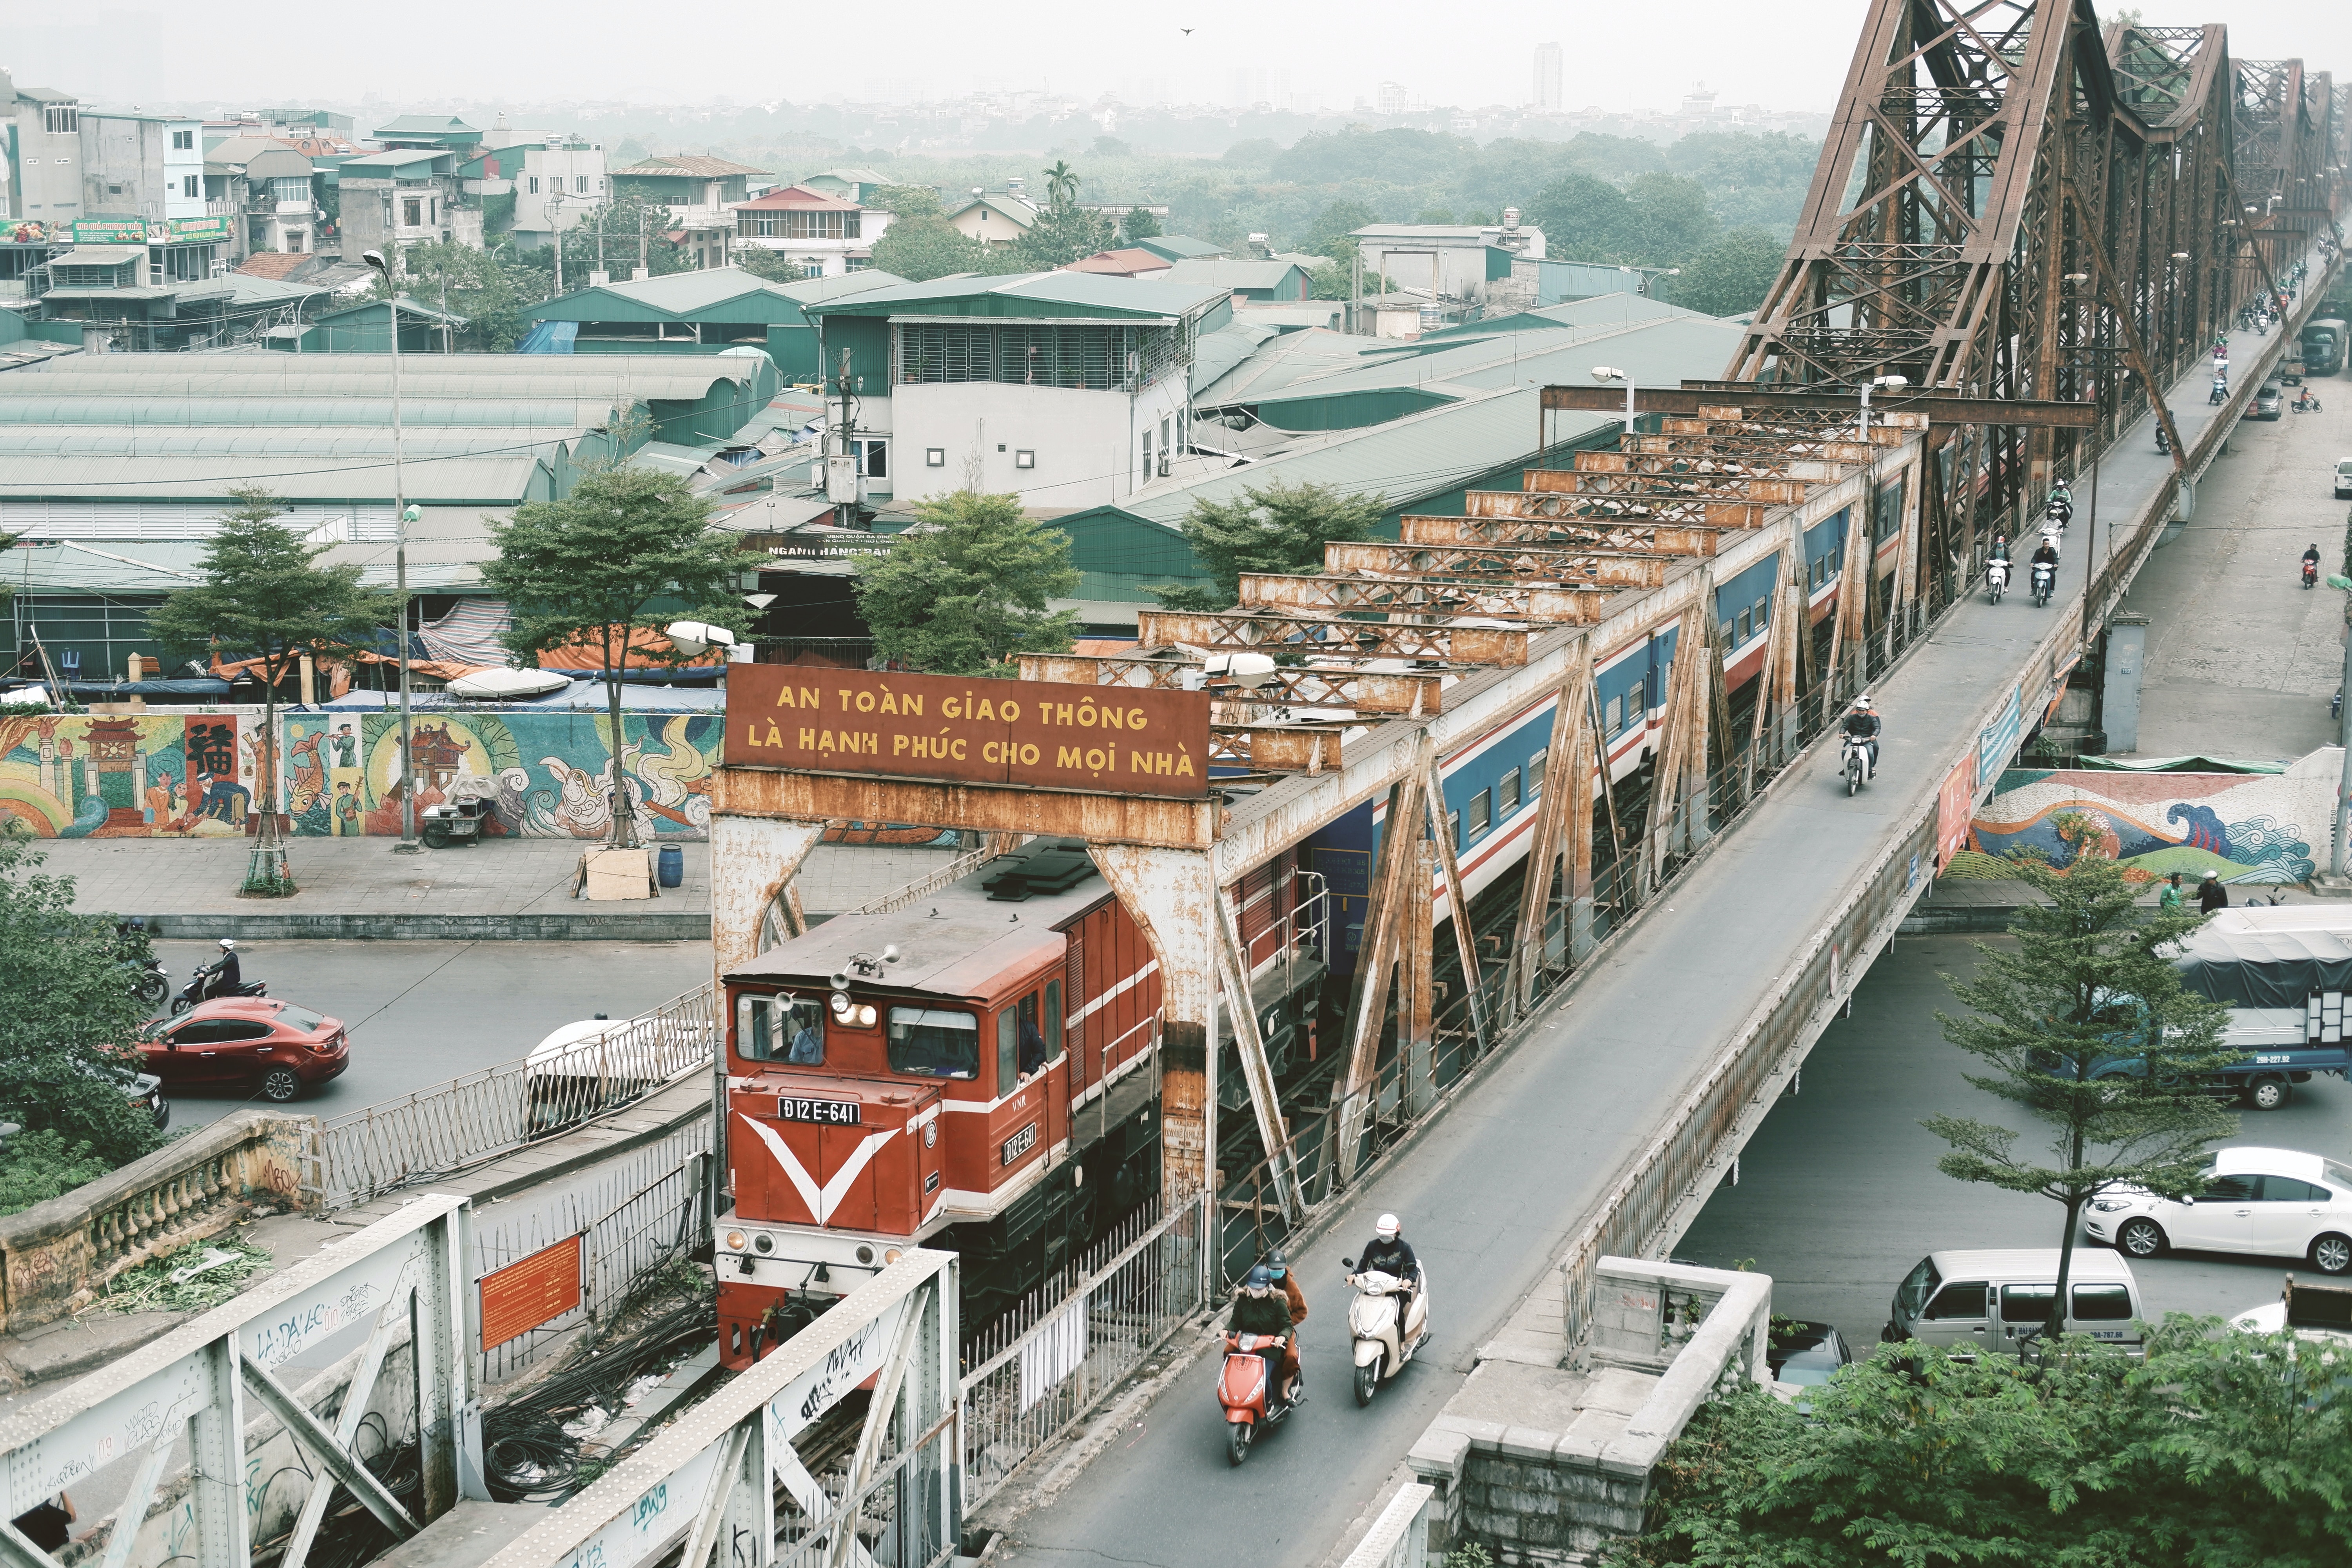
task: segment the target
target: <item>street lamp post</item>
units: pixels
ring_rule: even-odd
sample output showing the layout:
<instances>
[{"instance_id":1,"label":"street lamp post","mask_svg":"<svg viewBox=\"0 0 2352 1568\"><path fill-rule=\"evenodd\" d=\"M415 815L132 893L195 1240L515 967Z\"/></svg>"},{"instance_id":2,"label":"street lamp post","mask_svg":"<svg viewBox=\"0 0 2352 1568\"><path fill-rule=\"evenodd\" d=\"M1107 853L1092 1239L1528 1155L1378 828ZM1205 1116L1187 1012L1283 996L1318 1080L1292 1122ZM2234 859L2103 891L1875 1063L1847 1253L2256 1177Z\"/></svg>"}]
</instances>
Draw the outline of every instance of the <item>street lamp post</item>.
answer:
<instances>
[{"instance_id":1,"label":"street lamp post","mask_svg":"<svg viewBox=\"0 0 2352 1568\"><path fill-rule=\"evenodd\" d=\"M1906 376L1896 374L1885 374L1874 378L1860 388L1860 412L1858 439L1866 445L1868 439L1870 405L1872 394L1875 388L1895 391L1906 388L1910 384Z\"/></svg>"},{"instance_id":2,"label":"street lamp post","mask_svg":"<svg viewBox=\"0 0 2352 1568\"><path fill-rule=\"evenodd\" d=\"M392 293L389 302L390 321L393 460L395 514L395 567L400 621L397 638L400 774L402 835L394 852L413 855L422 850L415 835L412 735L408 589L405 566L406 527L415 518L415 509L408 505L404 492L403 416L398 310L399 296L388 260L382 251L364 251L363 259L382 275Z\"/></svg>"},{"instance_id":3,"label":"street lamp post","mask_svg":"<svg viewBox=\"0 0 2352 1568\"><path fill-rule=\"evenodd\" d=\"M2347 830L2352 825L2347 816L2352 816L2352 621L2346 625L2345 700L2340 703L2339 745L2344 748L2344 761L2340 774L2335 807L2332 880L2342 885L2347 876ZM2352 591L2352 577L2333 574L2326 579L2330 587L2341 591Z\"/></svg>"},{"instance_id":4,"label":"street lamp post","mask_svg":"<svg viewBox=\"0 0 2352 1568\"><path fill-rule=\"evenodd\" d=\"M1627 372L1615 367L1594 365L1589 372L1597 384L1606 384L1612 382L1623 382L1625 388L1625 404L1622 418L1624 437L1630 443L1635 434L1635 389Z\"/></svg>"}]
</instances>

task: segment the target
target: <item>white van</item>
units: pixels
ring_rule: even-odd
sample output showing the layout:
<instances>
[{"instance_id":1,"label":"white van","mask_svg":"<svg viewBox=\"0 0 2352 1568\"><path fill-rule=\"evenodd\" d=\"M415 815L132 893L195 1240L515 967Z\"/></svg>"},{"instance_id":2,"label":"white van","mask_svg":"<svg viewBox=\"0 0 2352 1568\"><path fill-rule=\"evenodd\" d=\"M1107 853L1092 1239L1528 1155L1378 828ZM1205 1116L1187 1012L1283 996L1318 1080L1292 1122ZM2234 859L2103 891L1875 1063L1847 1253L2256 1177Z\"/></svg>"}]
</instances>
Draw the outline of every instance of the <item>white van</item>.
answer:
<instances>
[{"instance_id":1,"label":"white van","mask_svg":"<svg viewBox=\"0 0 2352 1568\"><path fill-rule=\"evenodd\" d=\"M1889 1342L1915 1340L1959 1354L2019 1352L2021 1337L2035 1337L2045 1325L2057 1276L2058 1248L1937 1252L1919 1261L1895 1293L1890 1321L1882 1337ZM2069 1265L2070 1306L2066 1331L2129 1347L2141 1343L2133 1322L2146 1318L2141 1296L2128 1263L2116 1253L2078 1247Z\"/></svg>"},{"instance_id":2,"label":"white van","mask_svg":"<svg viewBox=\"0 0 2352 1568\"><path fill-rule=\"evenodd\" d=\"M2336 467L2334 479L2334 499L2352 498L2352 457L2340 459Z\"/></svg>"}]
</instances>

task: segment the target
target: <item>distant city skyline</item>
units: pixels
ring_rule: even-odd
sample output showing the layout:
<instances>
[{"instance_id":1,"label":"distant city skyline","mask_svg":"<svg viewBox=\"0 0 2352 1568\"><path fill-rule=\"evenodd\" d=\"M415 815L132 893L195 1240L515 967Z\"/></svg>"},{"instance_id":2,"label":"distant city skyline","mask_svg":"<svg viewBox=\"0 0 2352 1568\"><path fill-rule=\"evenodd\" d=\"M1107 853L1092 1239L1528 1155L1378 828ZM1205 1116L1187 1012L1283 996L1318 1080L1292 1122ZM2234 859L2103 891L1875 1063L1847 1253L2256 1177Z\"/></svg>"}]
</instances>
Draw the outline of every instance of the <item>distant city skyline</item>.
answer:
<instances>
[{"instance_id":1,"label":"distant city skyline","mask_svg":"<svg viewBox=\"0 0 2352 1568\"><path fill-rule=\"evenodd\" d=\"M649 14L612 0L510 9L488 31L478 7L454 0L411 0L394 29L364 14L310 14L301 28L230 29L202 10L149 8L134 5L0 26L0 63L19 81L115 104L202 101L233 107L292 100L707 103L954 100L976 91L1034 91L1055 98L1334 110L1377 102L1386 81L1413 104L1470 109L1545 103L1544 45L1559 43L1557 104L1560 110L1669 111L1702 79L1724 102L1814 113L1833 108L1866 11L1866 0L1814 0L1798 16L1722 0L1687 0L1668 11L1637 7L1575 14L1569 31L1557 6L1507 0L1481 8L1474 30L1389 0L1360 0L1339 26L1324 16L1216 0L1108 25L1099 7L1047 0L1022 8L1014 26L977 28L940 0L905 0L892 8L782 12L735 0L675 15L669 45L651 47ZM2300 55L2315 69L2352 79L2352 5L2312 5L2305 0L2188 0L2158 17L2167 23L2223 22L2241 58Z\"/></svg>"}]
</instances>

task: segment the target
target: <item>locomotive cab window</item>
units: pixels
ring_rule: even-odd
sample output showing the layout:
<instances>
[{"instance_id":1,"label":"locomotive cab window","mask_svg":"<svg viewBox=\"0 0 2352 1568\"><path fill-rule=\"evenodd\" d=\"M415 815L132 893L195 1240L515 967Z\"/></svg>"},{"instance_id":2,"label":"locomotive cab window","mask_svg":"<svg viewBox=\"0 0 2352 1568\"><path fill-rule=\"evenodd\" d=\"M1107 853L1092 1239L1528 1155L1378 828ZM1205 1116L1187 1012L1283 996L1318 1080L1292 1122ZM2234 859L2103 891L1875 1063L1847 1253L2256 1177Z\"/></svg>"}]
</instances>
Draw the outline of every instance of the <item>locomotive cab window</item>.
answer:
<instances>
[{"instance_id":1,"label":"locomotive cab window","mask_svg":"<svg viewBox=\"0 0 2352 1568\"><path fill-rule=\"evenodd\" d=\"M1002 1097L1020 1080L1041 1069L1049 1059L1045 1038L1040 1026L1040 995L1034 991L1000 1012L997 1021L997 1063L996 1093ZM1055 987L1055 1010L1058 1012L1058 985Z\"/></svg>"},{"instance_id":2,"label":"locomotive cab window","mask_svg":"<svg viewBox=\"0 0 2352 1568\"><path fill-rule=\"evenodd\" d=\"M977 1077L980 1059L978 1018L969 1014L926 1008L893 1007L888 1012L886 1047L889 1068L892 1071L929 1077L970 1079Z\"/></svg>"},{"instance_id":3,"label":"locomotive cab window","mask_svg":"<svg viewBox=\"0 0 2352 1568\"><path fill-rule=\"evenodd\" d=\"M738 998L736 1054L749 1060L784 1063L799 1066L820 1066L824 1061L824 1009L819 1002L788 996L746 995Z\"/></svg>"}]
</instances>

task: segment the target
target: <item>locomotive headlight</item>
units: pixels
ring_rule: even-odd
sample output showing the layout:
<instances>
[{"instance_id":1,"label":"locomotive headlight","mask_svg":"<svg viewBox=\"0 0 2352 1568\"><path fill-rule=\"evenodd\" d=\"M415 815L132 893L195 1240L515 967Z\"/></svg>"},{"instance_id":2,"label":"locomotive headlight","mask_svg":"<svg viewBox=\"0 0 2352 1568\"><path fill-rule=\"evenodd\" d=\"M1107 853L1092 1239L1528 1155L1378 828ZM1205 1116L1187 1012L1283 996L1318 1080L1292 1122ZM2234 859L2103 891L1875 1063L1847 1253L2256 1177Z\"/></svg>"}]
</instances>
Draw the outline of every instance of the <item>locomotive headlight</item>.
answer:
<instances>
[{"instance_id":1,"label":"locomotive headlight","mask_svg":"<svg viewBox=\"0 0 2352 1568\"><path fill-rule=\"evenodd\" d=\"M853 1010L853 1006L849 996L845 991L835 991L831 994L830 1003L831 1010L836 1017L847 1021Z\"/></svg>"},{"instance_id":2,"label":"locomotive headlight","mask_svg":"<svg viewBox=\"0 0 2352 1568\"><path fill-rule=\"evenodd\" d=\"M883 1258L886 1265L895 1264L902 1255L899 1249L891 1248L885 1251Z\"/></svg>"},{"instance_id":3,"label":"locomotive headlight","mask_svg":"<svg viewBox=\"0 0 2352 1568\"><path fill-rule=\"evenodd\" d=\"M738 1231L730 1231L725 1234L724 1244L730 1250L740 1251L744 1248L746 1241L744 1233Z\"/></svg>"},{"instance_id":4,"label":"locomotive headlight","mask_svg":"<svg viewBox=\"0 0 2352 1568\"><path fill-rule=\"evenodd\" d=\"M774 1238L769 1235L763 1233L755 1236L752 1244L755 1250L761 1254L769 1254L774 1250Z\"/></svg>"},{"instance_id":5,"label":"locomotive headlight","mask_svg":"<svg viewBox=\"0 0 2352 1568\"><path fill-rule=\"evenodd\" d=\"M861 1244L856 1249L855 1256L857 1263L863 1266L872 1266L875 1257L875 1249L869 1245Z\"/></svg>"}]
</instances>

